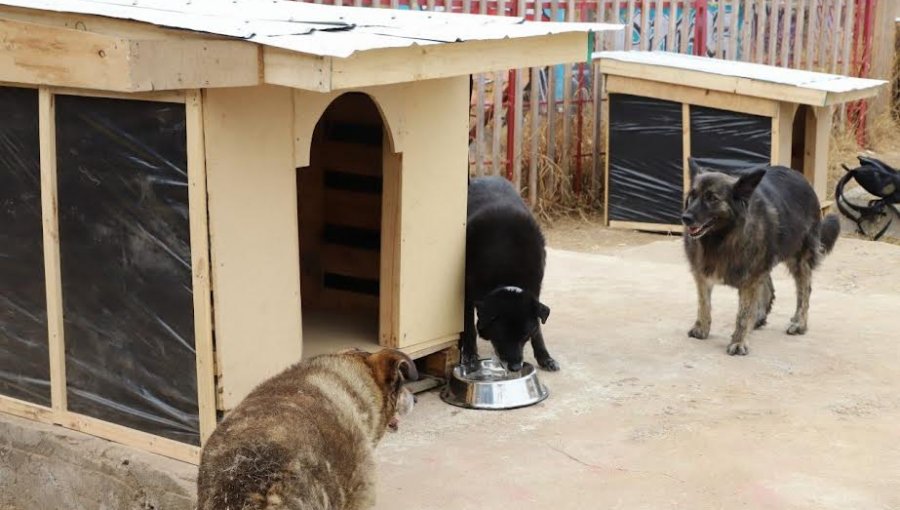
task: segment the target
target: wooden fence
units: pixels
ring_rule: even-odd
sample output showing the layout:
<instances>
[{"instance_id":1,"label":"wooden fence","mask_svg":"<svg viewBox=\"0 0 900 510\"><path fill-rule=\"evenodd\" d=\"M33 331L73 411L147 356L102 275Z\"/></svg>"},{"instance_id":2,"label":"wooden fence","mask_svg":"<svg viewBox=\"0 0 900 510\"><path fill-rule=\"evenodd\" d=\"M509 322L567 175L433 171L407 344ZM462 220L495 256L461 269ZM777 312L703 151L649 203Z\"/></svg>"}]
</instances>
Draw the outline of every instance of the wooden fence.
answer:
<instances>
[{"instance_id":1,"label":"wooden fence","mask_svg":"<svg viewBox=\"0 0 900 510\"><path fill-rule=\"evenodd\" d=\"M313 0L318 3L372 7L518 16L537 22L565 21L617 23L625 25L624 31L600 34L595 40L595 50L631 50L670 51L856 76L868 76L871 60L873 29L876 3L896 0L483 0ZM600 129L598 101L602 100L595 66L584 62L567 65L501 71L473 76L470 140L470 170L473 175L503 174L521 189L534 207L540 200L587 199L600 196L602 159L601 144L595 144ZM865 115L865 104L861 102L839 112L858 126Z\"/></svg>"}]
</instances>

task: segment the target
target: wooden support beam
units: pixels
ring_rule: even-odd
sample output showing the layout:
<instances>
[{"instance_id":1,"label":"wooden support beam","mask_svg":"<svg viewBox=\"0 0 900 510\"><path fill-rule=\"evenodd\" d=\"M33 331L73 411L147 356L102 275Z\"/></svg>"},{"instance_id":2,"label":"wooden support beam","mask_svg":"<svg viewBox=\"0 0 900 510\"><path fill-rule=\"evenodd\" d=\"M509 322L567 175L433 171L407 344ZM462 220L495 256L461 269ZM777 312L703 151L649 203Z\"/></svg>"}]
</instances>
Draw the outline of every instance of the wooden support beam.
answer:
<instances>
[{"instance_id":1,"label":"wooden support beam","mask_svg":"<svg viewBox=\"0 0 900 510\"><path fill-rule=\"evenodd\" d=\"M212 293L210 277L210 258L205 144L202 94L200 90L187 91L186 114L189 211L192 267L192 286L194 321L194 336L200 431L201 442L205 442L217 426L216 407L215 367L212 314Z\"/></svg>"},{"instance_id":2,"label":"wooden support beam","mask_svg":"<svg viewBox=\"0 0 900 510\"><path fill-rule=\"evenodd\" d=\"M588 34L571 32L538 37L487 41L471 41L448 44L387 48L361 52L346 58L320 57L285 51L267 47L263 49L263 59L266 68L263 72L266 83L322 92L450 77L470 74L585 61ZM472 55L478 55L477 59L472 60Z\"/></svg>"},{"instance_id":3,"label":"wooden support beam","mask_svg":"<svg viewBox=\"0 0 900 510\"><path fill-rule=\"evenodd\" d=\"M809 110L806 116L806 122L804 148L804 166L803 171L804 175L813 187L820 202L824 202L827 196L828 164L829 146L833 121L834 107L823 107Z\"/></svg>"},{"instance_id":4,"label":"wooden support beam","mask_svg":"<svg viewBox=\"0 0 900 510\"><path fill-rule=\"evenodd\" d=\"M257 85L260 81L258 50L255 44L231 40L153 38L147 39L121 37L28 22L0 18L0 31L4 38L4 51L0 53L0 81L121 92L129 92Z\"/></svg>"},{"instance_id":5,"label":"wooden support beam","mask_svg":"<svg viewBox=\"0 0 900 510\"><path fill-rule=\"evenodd\" d=\"M778 107L775 101L730 93L687 86L613 75L603 75L607 82L607 92L629 94L720 109L763 116L774 117L777 113Z\"/></svg>"},{"instance_id":6,"label":"wooden support beam","mask_svg":"<svg viewBox=\"0 0 900 510\"><path fill-rule=\"evenodd\" d=\"M423 357L416 361L420 372L432 376L442 378L448 378L454 367L459 364L460 357L458 346L451 346Z\"/></svg>"},{"instance_id":7,"label":"wooden support beam","mask_svg":"<svg viewBox=\"0 0 900 510\"><path fill-rule=\"evenodd\" d=\"M47 305L47 316L50 368L51 403L55 416L60 417L67 409L63 304L61 274L60 243L58 220L57 164L56 143L55 103L53 93L47 88L40 88L39 93L39 112L41 188L43 242Z\"/></svg>"}]
</instances>

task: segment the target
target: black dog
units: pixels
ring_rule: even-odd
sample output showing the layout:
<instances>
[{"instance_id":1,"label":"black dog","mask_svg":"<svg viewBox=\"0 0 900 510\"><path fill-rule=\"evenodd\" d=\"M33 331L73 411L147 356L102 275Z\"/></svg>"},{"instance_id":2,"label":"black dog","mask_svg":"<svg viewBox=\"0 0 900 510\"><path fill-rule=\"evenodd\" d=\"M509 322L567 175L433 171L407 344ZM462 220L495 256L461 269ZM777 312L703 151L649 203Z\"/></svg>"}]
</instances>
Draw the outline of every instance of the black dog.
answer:
<instances>
[{"instance_id":1,"label":"black dog","mask_svg":"<svg viewBox=\"0 0 900 510\"><path fill-rule=\"evenodd\" d=\"M774 300L774 290L770 273L775 264L784 262L795 279L797 290L797 307L787 331L792 336L806 333L812 271L835 244L840 230L837 215L830 214L822 220L818 198L810 185L799 172L783 167L768 167L747 172L737 177L703 169L690 160L691 167L695 174L682 218L685 227L684 244L698 290L698 317L688 336L701 339L708 338L711 323L710 300L713 284L722 283L739 289L739 308L734 333L726 352L732 355L746 355L748 351L747 335L750 328L764 325Z\"/></svg>"},{"instance_id":2,"label":"black dog","mask_svg":"<svg viewBox=\"0 0 900 510\"><path fill-rule=\"evenodd\" d=\"M490 341L501 360L513 372L522 368L524 346L531 338L534 354L539 366L550 371L559 370L559 365L550 355L545 345L540 326L547 321L550 309L539 301L545 265L545 240L535 219L512 185L500 176L470 179L468 189L465 300L465 323L460 345L463 363L471 363L478 360L476 339L478 335ZM478 314L477 325L474 318L476 309Z\"/></svg>"}]
</instances>

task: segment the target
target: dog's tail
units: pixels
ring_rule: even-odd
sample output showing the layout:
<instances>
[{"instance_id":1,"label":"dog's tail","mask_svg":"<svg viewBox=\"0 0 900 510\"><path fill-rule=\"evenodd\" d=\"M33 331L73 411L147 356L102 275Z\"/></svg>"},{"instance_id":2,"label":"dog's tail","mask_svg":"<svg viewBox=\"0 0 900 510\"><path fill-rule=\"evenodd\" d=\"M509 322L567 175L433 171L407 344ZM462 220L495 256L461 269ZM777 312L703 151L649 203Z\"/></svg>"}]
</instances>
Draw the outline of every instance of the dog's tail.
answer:
<instances>
[{"instance_id":1,"label":"dog's tail","mask_svg":"<svg viewBox=\"0 0 900 510\"><path fill-rule=\"evenodd\" d=\"M823 254L827 254L831 252L835 245L840 233L840 224L838 216L832 213L825 216L820 225L820 232L819 236Z\"/></svg>"}]
</instances>

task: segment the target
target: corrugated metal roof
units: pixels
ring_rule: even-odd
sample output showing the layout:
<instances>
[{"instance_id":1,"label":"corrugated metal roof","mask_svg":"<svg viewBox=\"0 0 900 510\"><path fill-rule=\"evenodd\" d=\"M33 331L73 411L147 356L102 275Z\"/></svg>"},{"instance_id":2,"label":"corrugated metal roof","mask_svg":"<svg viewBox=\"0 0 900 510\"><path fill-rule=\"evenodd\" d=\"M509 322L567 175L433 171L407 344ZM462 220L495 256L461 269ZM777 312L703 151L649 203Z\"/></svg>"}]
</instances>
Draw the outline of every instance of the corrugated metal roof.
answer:
<instances>
[{"instance_id":1,"label":"corrugated metal roof","mask_svg":"<svg viewBox=\"0 0 900 510\"><path fill-rule=\"evenodd\" d=\"M0 0L0 5L4 5L51 11L95 15L144 22L164 27L181 29L243 39L261 44L309 54L346 58L358 52L376 49L480 40L490 40L531 37L571 32L596 32L622 29L622 25L577 23L527 22L520 18L496 16L330 6L283 0Z\"/></svg>"},{"instance_id":2,"label":"corrugated metal roof","mask_svg":"<svg viewBox=\"0 0 900 510\"><path fill-rule=\"evenodd\" d=\"M594 54L593 59L607 59L630 63L655 65L675 69L693 71L739 78L744 78L781 85L790 85L801 88L826 92L843 93L859 90L878 88L887 82L880 80L852 77L745 62L717 59L700 56L663 52L627 51L607 51ZM673 72L673 81L678 81L678 75Z\"/></svg>"}]
</instances>

